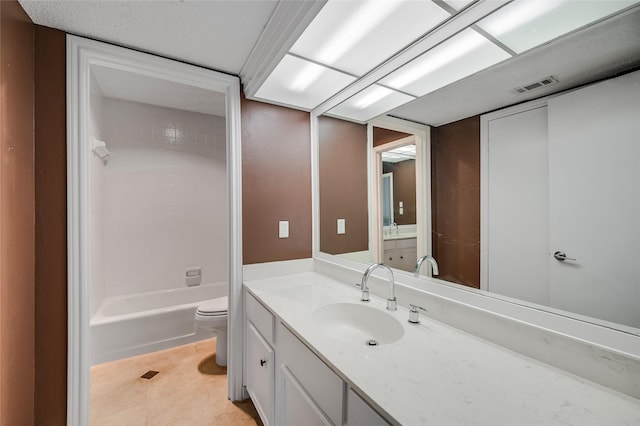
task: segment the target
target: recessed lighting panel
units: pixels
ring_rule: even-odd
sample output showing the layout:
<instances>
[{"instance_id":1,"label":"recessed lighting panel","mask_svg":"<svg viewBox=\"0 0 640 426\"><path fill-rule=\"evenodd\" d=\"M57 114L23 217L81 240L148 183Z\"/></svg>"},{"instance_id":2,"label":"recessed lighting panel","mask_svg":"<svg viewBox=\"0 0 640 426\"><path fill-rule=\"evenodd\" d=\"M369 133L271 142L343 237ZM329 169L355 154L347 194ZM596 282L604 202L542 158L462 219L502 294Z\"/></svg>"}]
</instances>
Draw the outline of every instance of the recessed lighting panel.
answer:
<instances>
[{"instance_id":1,"label":"recessed lighting panel","mask_svg":"<svg viewBox=\"0 0 640 426\"><path fill-rule=\"evenodd\" d=\"M309 110L315 107L354 81L355 77L334 70L287 54L266 80L257 92L255 96L262 99Z\"/></svg>"},{"instance_id":2,"label":"recessed lighting panel","mask_svg":"<svg viewBox=\"0 0 640 426\"><path fill-rule=\"evenodd\" d=\"M327 114L346 118L361 122L366 122L396 107L415 99L414 97L401 93L379 85L375 84L368 87L362 91L330 110Z\"/></svg>"},{"instance_id":3,"label":"recessed lighting panel","mask_svg":"<svg viewBox=\"0 0 640 426\"><path fill-rule=\"evenodd\" d=\"M415 96L423 96L449 84L473 74L511 57L506 51L500 48L475 31L469 28L442 43L400 68L382 80L382 84L411 94Z\"/></svg>"},{"instance_id":4,"label":"recessed lighting panel","mask_svg":"<svg viewBox=\"0 0 640 426\"><path fill-rule=\"evenodd\" d=\"M475 0L444 0L444 4L445 3L451 7L458 11L462 9Z\"/></svg>"},{"instance_id":5,"label":"recessed lighting panel","mask_svg":"<svg viewBox=\"0 0 640 426\"><path fill-rule=\"evenodd\" d=\"M363 75L443 21L452 16L441 7L429 0L412 0L406 1L388 0L342 1L329 0L289 52L358 76Z\"/></svg>"},{"instance_id":6,"label":"recessed lighting panel","mask_svg":"<svg viewBox=\"0 0 640 426\"><path fill-rule=\"evenodd\" d=\"M481 28L515 52L520 53L539 45L624 9L639 2L635 0L596 0L586 1L564 0L516 0L493 13L478 23Z\"/></svg>"}]
</instances>

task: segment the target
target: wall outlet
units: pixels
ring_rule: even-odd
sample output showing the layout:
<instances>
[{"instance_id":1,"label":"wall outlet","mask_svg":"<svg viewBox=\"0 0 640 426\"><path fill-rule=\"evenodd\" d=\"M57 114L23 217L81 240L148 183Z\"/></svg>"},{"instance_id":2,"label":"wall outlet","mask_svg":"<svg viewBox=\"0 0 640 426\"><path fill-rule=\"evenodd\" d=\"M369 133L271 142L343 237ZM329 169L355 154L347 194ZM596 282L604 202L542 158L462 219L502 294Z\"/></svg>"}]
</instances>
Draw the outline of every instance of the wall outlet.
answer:
<instances>
[{"instance_id":1,"label":"wall outlet","mask_svg":"<svg viewBox=\"0 0 640 426\"><path fill-rule=\"evenodd\" d=\"M345 234L345 221L346 223L345 219L337 219L337 234Z\"/></svg>"},{"instance_id":2,"label":"wall outlet","mask_svg":"<svg viewBox=\"0 0 640 426\"><path fill-rule=\"evenodd\" d=\"M289 221L279 221L279 238L289 238Z\"/></svg>"}]
</instances>

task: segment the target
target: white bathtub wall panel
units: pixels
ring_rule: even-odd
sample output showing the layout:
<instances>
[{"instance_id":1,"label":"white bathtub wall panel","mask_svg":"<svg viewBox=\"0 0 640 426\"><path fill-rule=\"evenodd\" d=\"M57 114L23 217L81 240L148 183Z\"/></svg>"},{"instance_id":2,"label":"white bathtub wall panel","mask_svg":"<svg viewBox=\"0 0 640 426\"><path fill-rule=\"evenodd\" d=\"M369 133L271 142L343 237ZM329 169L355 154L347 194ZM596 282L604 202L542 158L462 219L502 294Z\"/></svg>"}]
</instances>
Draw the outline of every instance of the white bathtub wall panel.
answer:
<instances>
[{"instance_id":1,"label":"white bathtub wall panel","mask_svg":"<svg viewBox=\"0 0 640 426\"><path fill-rule=\"evenodd\" d=\"M89 243L91 247L90 274L91 285L90 300L90 307L91 315L95 314L102 304L105 294L105 282L104 253L105 249L104 232L104 175L105 167L102 161L96 156L91 153L89 165L91 180L89 210L88 214L89 226ZM100 140L104 138L104 127L103 118L105 101L101 90L93 75L90 82L90 134ZM86 141L90 149L93 147L93 139Z\"/></svg>"},{"instance_id":2,"label":"white bathtub wall panel","mask_svg":"<svg viewBox=\"0 0 640 426\"><path fill-rule=\"evenodd\" d=\"M114 154L106 169L105 200L105 224L107 296L137 293L184 286L184 271L187 266L197 265L202 267L202 282L227 281L227 187L224 118L116 100L107 99L105 105L108 138Z\"/></svg>"}]
</instances>

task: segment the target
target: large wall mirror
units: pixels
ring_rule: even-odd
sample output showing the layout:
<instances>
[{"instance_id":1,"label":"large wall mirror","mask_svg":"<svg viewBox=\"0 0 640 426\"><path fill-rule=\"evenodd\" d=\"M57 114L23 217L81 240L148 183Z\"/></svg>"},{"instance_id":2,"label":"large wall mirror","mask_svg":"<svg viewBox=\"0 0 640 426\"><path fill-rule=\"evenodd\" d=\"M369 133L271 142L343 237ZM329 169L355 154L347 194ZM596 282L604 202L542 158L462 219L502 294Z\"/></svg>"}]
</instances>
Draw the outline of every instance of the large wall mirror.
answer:
<instances>
[{"instance_id":1,"label":"large wall mirror","mask_svg":"<svg viewBox=\"0 0 640 426\"><path fill-rule=\"evenodd\" d=\"M384 113L382 121L358 121L336 114L340 109L318 112L319 251L363 263L382 262L411 275L419 257L430 254L437 263L437 282L593 323L640 336L640 221L640 120L640 7L636 6L621 13L477 73ZM424 127L424 149L411 154L415 136L413 132L380 123L401 119ZM424 165L422 185L407 180L400 167L409 168L412 160ZM489 156L489 135L506 141L500 154ZM423 209L424 222L409 220L420 205ZM578 234L570 243L559 236L568 231ZM546 223L545 231L534 230L533 221ZM422 267L421 276L432 275L433 267ZM417 242L420 231L426 233L422 244ZM526 139L542 144L526 146ZM407 193L416 192L415 202ZM420 178L414 169L408 174Z\"/></svg>"}]
</instances>

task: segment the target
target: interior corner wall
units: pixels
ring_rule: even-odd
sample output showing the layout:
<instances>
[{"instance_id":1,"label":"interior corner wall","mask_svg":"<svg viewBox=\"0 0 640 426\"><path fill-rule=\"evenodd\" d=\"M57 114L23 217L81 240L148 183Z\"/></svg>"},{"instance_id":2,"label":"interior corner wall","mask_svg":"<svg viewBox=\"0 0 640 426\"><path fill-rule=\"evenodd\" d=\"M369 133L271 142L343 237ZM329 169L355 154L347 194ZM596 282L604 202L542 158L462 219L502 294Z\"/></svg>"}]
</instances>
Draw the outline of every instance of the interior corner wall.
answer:
<instances>
[{"instance_id":1,"label":"interior corner wall","mask_svg":"<svg viewBox=\"0 0 640 426\"><path fill-rule=\"evenodd\" d=\"M34 25L16 0L0 2L0 170L0 425L34 425L34 285L35 244L34 145Z\"/></svg>"},{"instance_id":2,"label":"interior corner wall","mask_svg":"<svg viewBox=\"0 0 640 426\"><path fill-rule=\"evenodd\" d=\"M36 209L35 232L36 247L35 284L35 425L66 425L67 371L67 283L66 162L66 34L62 31L35 25L35 199Z\"/></svg>"},{"instance_id":3,"label":"interior corner wall","mask_svg":"<svg viewBox=\"0 0 640 426\"><path fill-rule=\"evenodd\" d=\"M306 258L312 257L311 163L310 113L249 100L243 98L241 104L242 128L242 204L243 264L249 264ZM278 221L289 221L289 238L278 238Z\"/></svg>"},{"instance_id":4,"label":"interior corner wall","mask_svg":"<svg viewBox=\"0 0 640 426\"><path fill-rule=\"evenodd\" d=\"M432 211L432 238L433 254L438 263L440 273L438 278L476 288L480 288L480 117L476 116L431 129L431 145L432 155L431 159Z\"/></svg>"},{"instance_id":5,"label":"interior corner wall","mask_svg":"<svg viewBox=\"0 0 640 426\"><path fill-rule=\"evenodd\" d=\"M331 254L338 254L368 250L368 207L367 154L367 126L323 116L318 118L319 148L320 247L320 251ZM337 219L345 219L345 234L337 234Z\"/></svg>"}]
</instances>

